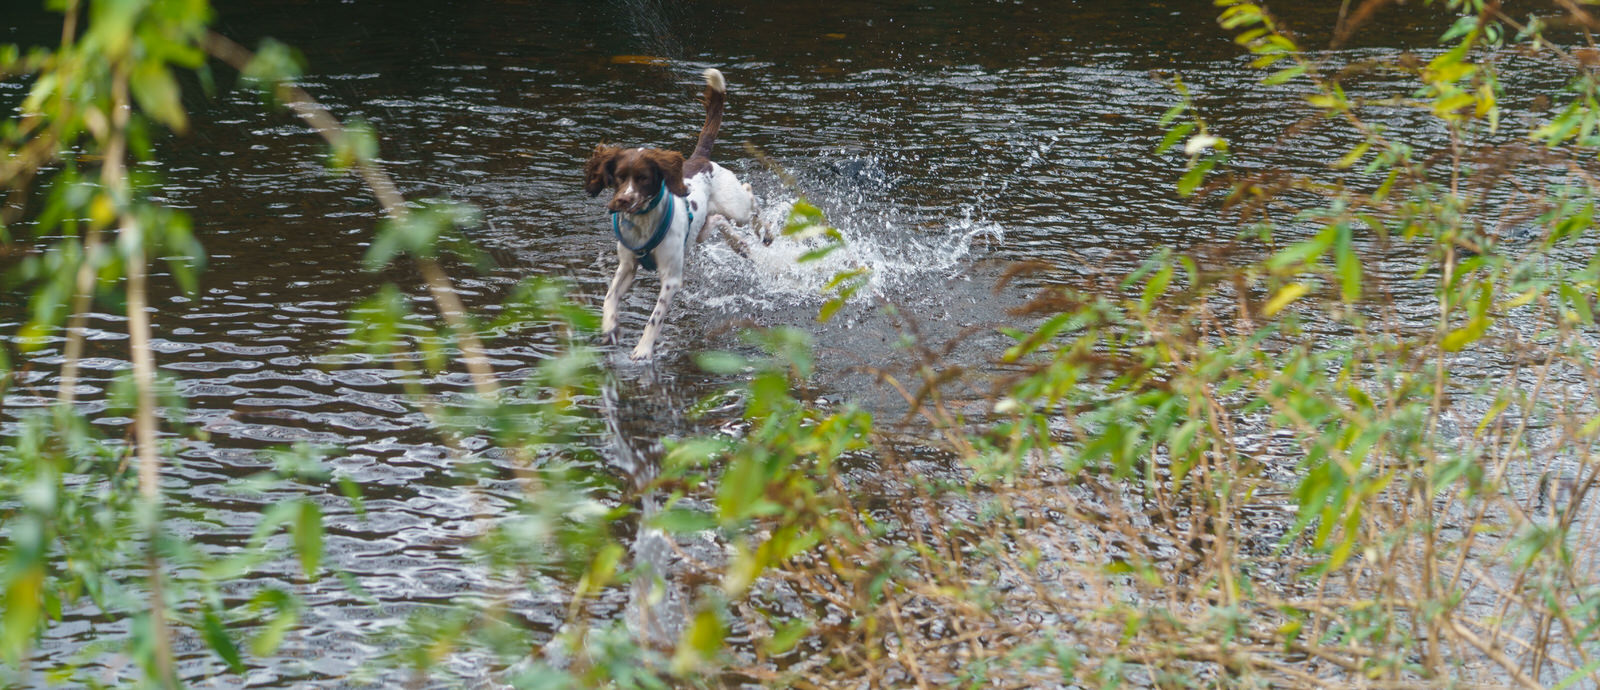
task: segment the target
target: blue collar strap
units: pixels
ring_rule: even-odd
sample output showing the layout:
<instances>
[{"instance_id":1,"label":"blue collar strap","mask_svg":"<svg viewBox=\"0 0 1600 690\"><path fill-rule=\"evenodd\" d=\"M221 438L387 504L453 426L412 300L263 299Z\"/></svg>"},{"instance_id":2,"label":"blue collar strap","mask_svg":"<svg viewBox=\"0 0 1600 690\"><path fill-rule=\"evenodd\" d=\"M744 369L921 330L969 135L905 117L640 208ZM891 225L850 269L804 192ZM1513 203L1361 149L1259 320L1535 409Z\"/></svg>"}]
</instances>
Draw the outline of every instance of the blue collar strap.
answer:
<instances>
[{"instance_id":1,"label":"blue collar strap","mask_svg":"<svg viewBox=\"0 0 1600 690\"><path fill-rule=\"evenodd\" d=\"M620 231L620 216L622 212L611 212L613 223L613 233L618 242L633 253L641 266L647 270L658 270L652 253L661 243L670 229L674 215L675 203L669 201L660 221L654 231L645 243L639 246L630 245ZM649 213L665 198L670 197L664 180L657 194L645 208L638 212L628 214L636 216ZM690 211L689 219L692 226L693 215Z\"/></svg>"}]
</instances>

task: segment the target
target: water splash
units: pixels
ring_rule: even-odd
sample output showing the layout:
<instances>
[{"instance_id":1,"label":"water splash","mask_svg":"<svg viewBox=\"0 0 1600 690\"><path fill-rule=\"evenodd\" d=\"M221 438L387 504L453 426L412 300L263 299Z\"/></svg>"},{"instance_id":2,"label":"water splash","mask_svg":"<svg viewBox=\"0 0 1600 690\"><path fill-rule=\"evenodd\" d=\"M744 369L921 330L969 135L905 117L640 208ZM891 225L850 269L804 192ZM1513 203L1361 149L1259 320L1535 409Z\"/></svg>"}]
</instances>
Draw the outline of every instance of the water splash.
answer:
<instances>
[{"instance_id":1,"label":"water splash","mask_svg":"<svg viewBox=\"0 0 1600 690\"><path fill-rule=\"evenodd\" d=\"M826 299L825 286L840 272L864 268L870 271L867 285L852 298L853 302L893 301L923 292L929 284L964 272L976 244L1003 242L1006 233L1000 223L981 217L973 206L962 207L956 217L940 217L917 210L905 210L883 197L892 195L880 187L863 190L853 182L879 179L881 168L869 167L859 175L821 187L807 199L824 210L827 219L842 235L845 246L820 259L805 263L798 262L805 253L821 246L821 240L779 235L770 246L748 240L748 257L740 256L718 239L708 239L695 259L701 279L696 298L709 307L726 312L754 309L816 307ZM769 227L782 228L799 196L772 181L774 191L760 195L760 222ZM846 171L860 166L846 164Z\"/></svg>"}]
</instances>

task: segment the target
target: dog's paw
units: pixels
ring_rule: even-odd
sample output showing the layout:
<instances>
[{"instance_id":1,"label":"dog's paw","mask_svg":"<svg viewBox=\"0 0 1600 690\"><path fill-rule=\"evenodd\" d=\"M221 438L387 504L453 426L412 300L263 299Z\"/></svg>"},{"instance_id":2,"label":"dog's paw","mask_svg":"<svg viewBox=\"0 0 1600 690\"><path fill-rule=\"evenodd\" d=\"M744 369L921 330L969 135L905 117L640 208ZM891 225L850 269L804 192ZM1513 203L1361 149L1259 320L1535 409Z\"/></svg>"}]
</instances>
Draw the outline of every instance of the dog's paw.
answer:
<instances>
[{"instance_id":1,"label":"dog's paw","mask_svg":"<svg viewBox=\"0 0 1600 690\"><path fill-rule=\"evenodd\" d=\"M633 350L630 356L633 361L645 361L651 359L653 355L653 347L640 343Z\"/></svg>"},{"instance_id":2,"label":"dog's paw","mask_svg":"<svg viewBox=\"0 0 1600 690\"><path fill-rule=\"evenodd\" d=\"M768 224L760 218L757 217L752 220L752 228L761 241L764 246L770 246L774 240L774 234Z\"/></svg>"},{"instance_id":3,"label":"dog's paw","mask_svg":"<svg viewBox=\"0 0 1600 690\"><path fill-rule=\"evenodd\" d=\"M614 327L612 330L598 334L595 338L595 343L598 345L615 345L617 342L617 331Z\"/></svg>"}]
</instances>

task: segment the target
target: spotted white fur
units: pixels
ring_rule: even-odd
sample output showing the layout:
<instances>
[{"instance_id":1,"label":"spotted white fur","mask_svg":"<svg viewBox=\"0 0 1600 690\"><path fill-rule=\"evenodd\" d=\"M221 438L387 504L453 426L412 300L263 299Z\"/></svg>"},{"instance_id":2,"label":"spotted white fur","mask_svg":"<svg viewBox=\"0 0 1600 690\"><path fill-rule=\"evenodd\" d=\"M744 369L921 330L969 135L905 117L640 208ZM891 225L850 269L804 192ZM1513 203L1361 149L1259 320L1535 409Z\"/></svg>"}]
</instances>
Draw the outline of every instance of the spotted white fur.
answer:
<instances>
[{"instance_id":1,"label":"spotted white fur","mask_svg":"<svg viewBox=\"0 0 1600 690\"><path fill-rule=\"evenodd\" d=\"M748 184L741 183L733 173L706 158L720 124L721 98L726 89L724 77L718 70L708 69L703 73L708 87L708 120L694 158L689 161L691 168L683 182L688 194L681 197L665 191L665 198L649 211L641 214L621 213L617 229L630 246L641 246L648 241L671 205L673 221L664 238L652 252L652 257L661 275L661 286L657 301L631 357L635 360L650 359L675 294L682 287L688 250L716 227L732 240L726 230L729 223L749 224L756 216L755 201ZM639 259L620 241L617 245L619 263L604 300L602 320L602 340L615 343L621 299L635 281ZM628 209L645 207L660 189L639 189L634 177L618 178L612 202L625 201ZM638 148L611 153L615 156L646 153Z\"/></svg>"}]
</instances>

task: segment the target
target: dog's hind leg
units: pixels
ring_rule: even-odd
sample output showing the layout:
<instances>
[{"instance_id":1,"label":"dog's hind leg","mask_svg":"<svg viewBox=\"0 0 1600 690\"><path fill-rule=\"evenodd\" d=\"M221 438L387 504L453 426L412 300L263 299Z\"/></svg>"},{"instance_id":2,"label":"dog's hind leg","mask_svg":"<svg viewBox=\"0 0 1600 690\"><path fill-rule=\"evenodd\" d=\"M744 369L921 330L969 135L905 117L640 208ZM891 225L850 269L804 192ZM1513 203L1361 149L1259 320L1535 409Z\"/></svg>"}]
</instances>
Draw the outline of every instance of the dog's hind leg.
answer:
<instances>
[{"instance_id":1,"label":"dog's hind leg","mask_svg":"<svg viewBox=\"0 0 1600 690\"><path fill-rule=\"evenodd\" d=\"M748 183L744 183L742 187L744 192L748 195L749 205L749 217L747 221L751 226L756 235L765 246L770 246L775 238L772 228L761 217L759 204Z\"/></svg>"},{"instance_id":2,"label":"dog's hind leg","mask_svg":"<svg viewBox=\"0 0 1600 690\"><path fill-rule=\"evenodd\" d=\"M732 250L742 257L748 260L750 256L747 244L736 234L732 231L734 227L729 219L721 215L714 215L708 219L706 225L702 230L702 235L707 235L714 224L717 231Z\"/></svg>"},{"instance_id":3,"label":"dog's hind leg","mask_svg":"<svg viewBox=\"0 0 1600 690\"><path fill-rule=\"evenodd\" d=\"M695 238L695 245L703 244L710 235L712 231L713 227L722 216L715 214L707 218Z\"/></svg>"}]
</instances>

